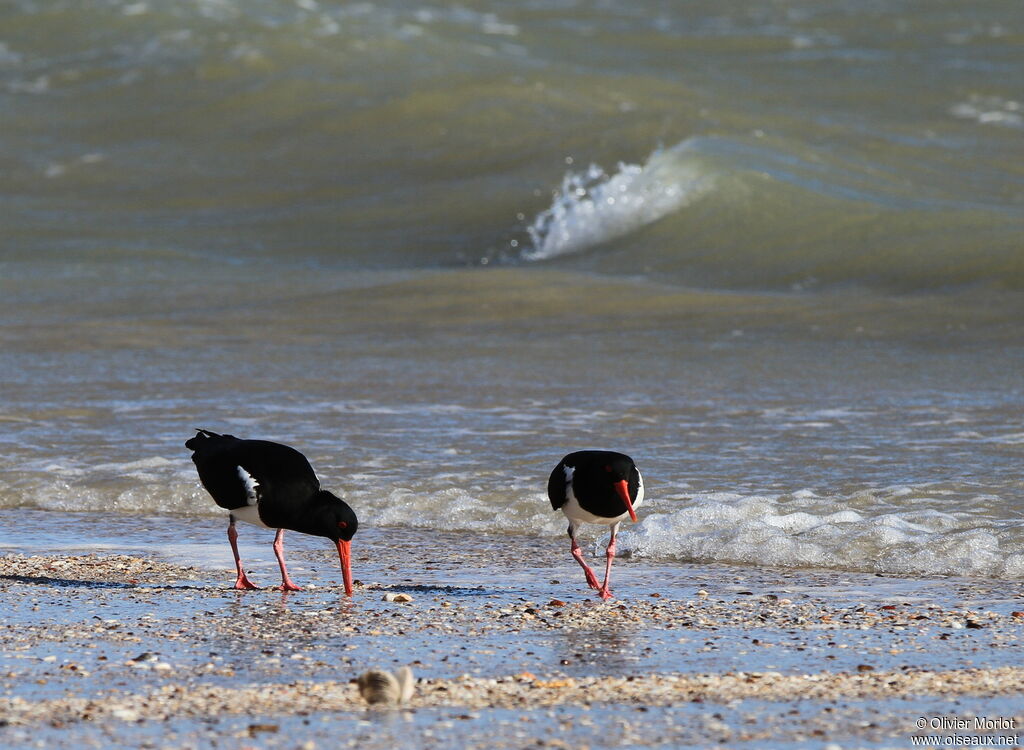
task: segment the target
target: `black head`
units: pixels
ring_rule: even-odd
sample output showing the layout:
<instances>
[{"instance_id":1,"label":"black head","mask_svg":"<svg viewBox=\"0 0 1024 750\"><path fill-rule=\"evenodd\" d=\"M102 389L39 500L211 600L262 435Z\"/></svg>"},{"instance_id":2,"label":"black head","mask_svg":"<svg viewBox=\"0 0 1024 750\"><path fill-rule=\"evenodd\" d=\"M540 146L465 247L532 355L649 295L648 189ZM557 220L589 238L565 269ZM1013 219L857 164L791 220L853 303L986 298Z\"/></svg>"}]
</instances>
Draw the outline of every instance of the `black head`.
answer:
<instances>
[{"instance_id":1,"label":"black head","mask_svg":"<svg viewBox=\"0 0 1024 750\"><path fill-rule=\"evenodd\" d=\"M615 517L627 511L633 522L638 521L632 503L638 495L641 479L633 460L625 454L611 451L588 450L575 452L566 456L560 465L572 468L573 489L581 506L593 513L609 517Z\"/></svg>"},{"instance_id":2,"label":"black head","mask_svg":"<svg viewBox=\"0 0 1024 750\"><path fill-rule=\"evenodd\" d=\"M333 541L350 541L358 529L358 520L352 508L342 500L331 493L326 491L321 491L318 496L319 505L315 517L318 528L314 533L321 536L325 536Z\"/></svg>"},{"instance_id":3,"label":"black head","mask_svg":"<svg viewBox=\"0 0 1024 750\"><path fill-rule=\"evenodd\" d=\"M563 459L562 463L575 469L578 475L584 475L596 482L606 482L631 481L635 468L635 464L629 456L618 452L597 450L586 450L572 453L568 455Z\"/></svg>"},{"instance_id":4,"label":"black head","mask_svg":"<svg viewBox=\"0 0 1024 750\"><path fill-rule=\"evenodd\" d=\"M350 561L350 541L358 529L358 521L354 512L346 503L329 492L321 490L315 497L309 521L311 529L305 533L329 537L335 543L339 555L346 594L352 596L352 581Z\"/></svg>"},{"instance_id":5,"label":"black head","mask_svg":"<svg viewBox=\"0 0 1024 750\"><path fill-rule=\"evenodd\" d=\"M635 470L635 465L632 459L628 456L620 453L612 452L594 451L600 470L604 472L609 480L614 483L621 481L630 481Z\"/></svg>"}]
</instances>

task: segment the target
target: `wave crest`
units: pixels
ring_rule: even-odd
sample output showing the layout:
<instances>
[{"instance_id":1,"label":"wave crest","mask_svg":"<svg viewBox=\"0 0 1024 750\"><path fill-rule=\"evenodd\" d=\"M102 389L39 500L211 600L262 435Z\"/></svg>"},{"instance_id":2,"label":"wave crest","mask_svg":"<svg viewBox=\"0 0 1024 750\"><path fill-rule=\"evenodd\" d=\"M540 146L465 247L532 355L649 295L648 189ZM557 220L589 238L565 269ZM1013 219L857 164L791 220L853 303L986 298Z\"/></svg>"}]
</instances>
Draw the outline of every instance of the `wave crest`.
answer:
<instances>
[{"instance_id":1,"label":"wave crest","mask_svg":"<svg viewBox=\"0 0 1024 750\"><path fill-rule=\"evenodd\" d=\"M567 172L549 208L537 215L527 230L532 244L522 254L523 259L531 261L544 260L577 252L626 235L681 209L710 187L712 179L694 159L690 141L684 141L670 149L654 151L643 165L619 163L617 172L610 175L595 163L583 172Z\"/></svg>"}]
</instances>

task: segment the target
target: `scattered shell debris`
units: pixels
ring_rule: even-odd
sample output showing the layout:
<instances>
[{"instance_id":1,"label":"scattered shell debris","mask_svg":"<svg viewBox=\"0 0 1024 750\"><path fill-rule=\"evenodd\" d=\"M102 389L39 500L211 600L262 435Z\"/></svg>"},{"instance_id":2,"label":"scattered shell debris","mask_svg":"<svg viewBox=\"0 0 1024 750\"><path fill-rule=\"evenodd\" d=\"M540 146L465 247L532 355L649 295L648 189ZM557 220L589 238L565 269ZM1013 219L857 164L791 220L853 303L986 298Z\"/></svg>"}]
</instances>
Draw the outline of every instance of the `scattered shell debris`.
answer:
<instances>
[{"instance_id":1,"label":"scattered shell debris","mask_svg":"<svg viewBox=\"0 0 1024 750\"><path fill-rule=\"evenodd\" d=\"M841 701L900 700L909 696L1001 698L1017 704L1024 693L1024 669L1015 662L1024 641L1024 610L1015 585L957 581L939 584L941 597L927 589L858 585L855 595L835 595L833 574L803 572L798 586L785 574L733 570L701 576L700 585L619 586L620 600L596 602L582 586L543 581L531 599L530 589L406 583L414 595L394 591L366 575L354 598L340 596L332 583L292 595L276 591L238 592L229 589L232 572L203 570L133 555L40 555L0 554L0 593L6 608L0 623L0 745L10 732L54 731L72 743L84 726L123 733L160 721L194 719L198 726L239 718L235 737L306 747L285 728L293 718L365 711L366 703L415 709L451 709L447 719L471 720L476 710L512 709L532 716L558 706L583 710L598 705L639 712L680 705L731 705L738 701L807 701L824 711L838 710ZM422 677L414 683L410 667L388 672L407 662ZM511 734L505 746L525 747Z\"/></svg>"}]
</instances>

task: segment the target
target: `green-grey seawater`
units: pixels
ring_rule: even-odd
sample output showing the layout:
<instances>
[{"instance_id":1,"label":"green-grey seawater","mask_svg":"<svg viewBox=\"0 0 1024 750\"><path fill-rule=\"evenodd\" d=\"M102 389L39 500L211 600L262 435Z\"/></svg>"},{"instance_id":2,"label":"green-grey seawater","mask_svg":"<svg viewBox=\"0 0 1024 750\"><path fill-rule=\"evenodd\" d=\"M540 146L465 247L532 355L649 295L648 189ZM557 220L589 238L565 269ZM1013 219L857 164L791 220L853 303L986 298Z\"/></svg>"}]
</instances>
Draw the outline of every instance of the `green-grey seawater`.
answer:
<instances>
[{"instance_id":1,"label":"green-grey seawater","mask_svg":"<svg viewBox=\"0 0 1024 750\"><path fill-rule=\"evenodd\" d=\"M325 485L345 494L367 524L563 535L543 493L547 472L570 449L607 446L632 454L649 490L639 524L622 535L619 548L639 557L1024 578L1024 336L1024 6L1011 0L624 3L553 0L435 4L309 0L11 0L0 15L0 507L204 515L216 511L197 483L183 443L195 426L290 442L309 454Z\"/></svg>"}]
</instances>

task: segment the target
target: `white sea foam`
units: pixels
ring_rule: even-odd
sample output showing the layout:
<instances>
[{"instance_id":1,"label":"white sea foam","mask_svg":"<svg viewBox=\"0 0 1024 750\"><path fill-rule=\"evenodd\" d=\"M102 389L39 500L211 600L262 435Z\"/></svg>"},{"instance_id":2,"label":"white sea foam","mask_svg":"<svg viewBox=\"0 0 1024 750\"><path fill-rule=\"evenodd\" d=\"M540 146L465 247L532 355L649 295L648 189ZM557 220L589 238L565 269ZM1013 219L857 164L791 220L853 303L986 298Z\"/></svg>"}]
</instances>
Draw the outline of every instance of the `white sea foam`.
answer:
<instances>
[{"instance_id":1,"label":"white sea foam","mask_svg":"<svg viewBox=\"0 0 1024 750\"><path fill-rule=\"evenodd\" d=\"M573 253L623 236L652 223L684 207L711 186L711 177L695 162L692 141L685 141L669 149L654 151L644 165L619 163L616 174L609 175L600 166L592 165L585 171L567 173L549 208L538 215L528 229L532 245L521 254L525 260L542 260Z\"/></svg>"},{"instance_id":2,"label":"white sea foam","mask_svg":"<svg viewBox=\"0 0 1024 750\"><path fill-rule=\"evenodd\" d=\"M880 504L868 510L854 510L840 498L833 498L831 512L819 501L789 513L795 497L782 498L719 494L694 497L685 507L648 516L637 526L628 528L618 537L621 554L656 560L664 559L789 567L818 567L908 575L943 575L1024 578L1024 538L1018 530L985 523L968 513L947 513L932 509L879 512Z\"/></svg>"},{"instance_id":3,"label":"white sea foam","mask_svg":"<svg viewBox=\"0 0 1024 750\"><path fill-rule=\"evenodd\" d=\"M441 530L494 532L533 533L545 535L564 534L567 523L563 514L552 512L546 495L536 494L523 501L511 503L499 507L474 492L458 488L451 488L429 493L417 492L403 487L391 490L382 507L372 510L375 525L388 526L408 526Z\"/></svg>"},{"instance_id":4,"label":"white sea foam","mask_svg":"<svg viewBox=\"0 0 1024 750\"><path fill-rule=\"evenodd\" d=\"M972 95L967 101L961 102L952 106L949 111L955 117L974 120L981 124L1017 128L1024 127L1024 105L1020 102L995 96L986 96Z\"/></svg>"},{"instance_id":5,"label":"white sea foam","mask_svg":"<svg viewBox=\"0 0 1024 750\"><path fill-rule=\"evenodd\" d=\"M745 495L724 493L652 500L637 524L624 524L619 534L619 554L649 560L787 567L817 567L912 576L948 575L1005 579L1024 578L1024 533L1014 525L986 520L983 509L998 499L980 496L961 504L964 510L946 511L940 492L928 493L927 488L897 486L840 497L826 497L809 490L782 496ZM377 525L494 533L535 534L554 537L565 535L565 516L551 510L545 495L518 486L502 499L476 489L451 488L425 492L396 487L385 496L359 492L349 499ZM602 552L607 540L606 529L586 525L581 529L593 555Z\"/></svg>"},{"instance_id":6,"label":"white sea foam","mask_svg":"<svg viewBox=\"0 0 1024 750\"><path fill-rule=\"evenodd\" d=\"M647 560L787 567L814 567L916 576L950 575L1024 580L1024 529L1012 513L1012 501L980 489L972 493L968 486L929 483L860 489L839 496L804 488L784 495L724 493L690 495L679 482L672 489L655 487L636 524L624 523L619 532L619 554ZM427 461L414 471L428 472L421 481L395 475L389 466L349 473L339 468L322 473L325 484L349 501L367 527L405 526L431 530L543 536L562 540L567 522L562 513L553 511L535 476L507 476L469 465L448 467L440 473ZM22 467L22 473L0 478L0 506L60 511L204 517L223 515L200 485L190 464L152 456L86 470L49 461ZM586 525L581 530L590 554L600 554L607 540L607 529Z\"/></svg>"},{"instance_id":7,"label":"white sea foam","mask_svg":"<svg viewBox=\"0 0 1024 750\"><path fill-rule=\"evenodd\" d=\"M111 463L97 464L90 467L93 472L129 472L147 469L152 469L176 466L176 463L165 457L161 456L152 456L147 458L121 463Z\"/></svg>"}]
</instances>

